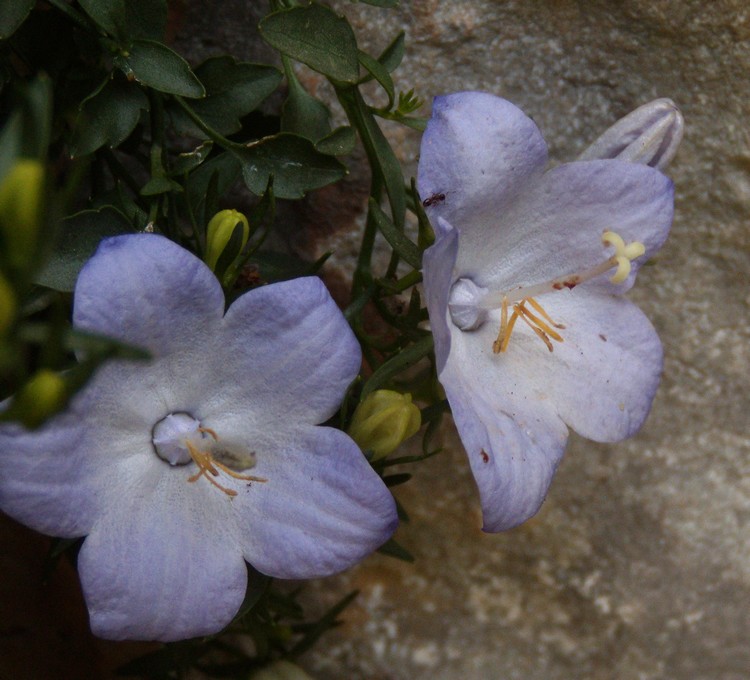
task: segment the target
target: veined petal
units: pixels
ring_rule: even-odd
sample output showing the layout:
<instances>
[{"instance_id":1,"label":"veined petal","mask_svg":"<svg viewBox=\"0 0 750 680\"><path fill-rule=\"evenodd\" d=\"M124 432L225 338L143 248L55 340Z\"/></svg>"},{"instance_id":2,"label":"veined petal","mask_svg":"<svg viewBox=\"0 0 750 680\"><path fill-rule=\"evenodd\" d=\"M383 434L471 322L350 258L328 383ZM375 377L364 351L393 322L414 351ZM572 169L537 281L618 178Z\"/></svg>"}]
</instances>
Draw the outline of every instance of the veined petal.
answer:
<instances>
[{"instance_id":1,"label":"veined petal","mask_svg":"<svg viewBox=\"0 0 750 680\"><path fill-rule=\"evenodd\" d=\"M463 351L456 351L462 340L454 337L453 351L440 378L448 397L456 426L467 453L470 465L479 490L483 514L483 531L494 532L510 529L527 520L539 510L564 451L569 430L555 412L552 405L534 394L534 386L526 384L526 376L486 365L463 346Z\"/></svg>"},{"instance_id":2,"label":"veined petal","mask_svg":"<svg viewBox=\"0 0 750 680\"><path fill-rule=\"evenodd\" d=\"M245 559L261 572L278 578L310 578L329 575L350 567L383 544L397 527L397 517L393 497L352 440L341 431L326 427L306 426L266 437L246 430L245 439L254 443L258 463L249 472L267 480L246 485L233 500L235 539L244 551ZM231 428L236 436L243 426L239 424Z\"/></svg>"},{"instance_id":3,"label":"veined petal","mask_svg":"<svg viewBox=\"0 0 750 680\"><path fill-rule=\"evenodd\" d=\"M555 344L554 353L549 353L534 337L511 339L534 344L541 355L538 363L548 363L544 376L546 389L560 416L573 430L587 438L602 442L614 442L633 435L645 421L658 386L663 364L661 343L651 323L638 307L625 298L611 296L591 289L583 288L542 298L547 312L567 327L562 332L565 341ZM509 346L507 360L514 360Z\"/></svg>"},{"instance_id":4,"label":"veined petal","mask_svg":"<svg viewBox=\"0 0 750 680\"><path fill-rule=\"evenodd\" d=\"M266 426L273 421L287 422L293 421L317 424L325 421L337 410L348 386L357 375L361 362L361 350L352 331L321 280L316 277L307 277L265 286L245 293L232 304L226 314L217 343L220 350L212 363L212 380L221 385L221 389L205 395L204 414L212 415L227 411L236 411L246 405L253 408L256 418L260 413Z\"/></svg>"},{"instance_id":5,"label":"veined petal","mask_svg":"<svg viewBox=\"0 0 750 680\"><path fill-rule=\"evenodd\" d=\"M518 108L504 99L483 92L463 92L435 98L432 115L422 139L418 175L418 190L423 201L441 194L446 198L433 202L428 209L429 217L442 216L463 234L477 227L481 230L493 216L501 215L533 178L541 174L547 164L547 147L536 124Z\"/></svg>"},{"instance_id":6,"label":"veined petal","mask_svg":"<svg viewBox=\"0 0 750 680\"><path fill-rule=\"evenodd\" d=\"M639 268L665 241L673 218L673 184L665 175L648 166L620 161L604 160L569 163L550 170L506 213L497 216L499 228L493 238L477 239L474 231L466 239L462 233L456 268L460 273L470 275L478 285L501 291L542 282L593 267L612 254L602 245L602 233L607 230L616 231L626 242L639 241L645 245L645 255L633 261L631 274L625 282L615 285L608 281L608 273L586 285L596 285L607 291L622 293L631 288ZM488 224L485 234L492 228Z\"/></svg>"},{"instance_id":7,"label":"veined petal","mask_svg":"<svg viewBox=\"0 0 750 680\"><path fill-rule=\"evenodd\" d=\"M228 624L242 603L247 581L247 570L240 551L227 528L226 512L216 512L215 503L231 504L231 499L210 485L188 484L183 471L171 470L166 468L152 480L153 484L122 488L122 494L107 509L84 542L78 557L78 566L84 593L89 610L92 631L102 638L170 641L216 633Z\"/></svg>"},{"instance_id":8,"label":"veined petal","mask_svg":"<svg viewBox=\"0 0 750 680\"><path fill-rule=\"evenodd\" d=\"M224 313L224 296L218 281L210 270L201 260L168 239L154 234L133 234L104 239L95 254L82 269L75 287L73 322L77 327L107 335L147 349L157 358L178 351L185 356L183 363L203 353Z\"/></svg>"}]
</instances>

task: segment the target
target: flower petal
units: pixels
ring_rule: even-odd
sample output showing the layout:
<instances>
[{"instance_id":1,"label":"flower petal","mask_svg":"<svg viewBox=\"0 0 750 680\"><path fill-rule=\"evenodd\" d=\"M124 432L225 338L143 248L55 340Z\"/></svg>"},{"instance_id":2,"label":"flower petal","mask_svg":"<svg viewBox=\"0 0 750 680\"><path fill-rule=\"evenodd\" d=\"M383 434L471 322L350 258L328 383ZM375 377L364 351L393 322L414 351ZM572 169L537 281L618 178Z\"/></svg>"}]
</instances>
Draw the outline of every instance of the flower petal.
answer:
<instances>
[{"instance_id":1,"label":"flower petal","mask_svg":"<svg viewBox=\"0 0 750 680\"><path fill-rule=\"evenodd\" d=\"M316 277L307 277L261 287L244 294L231 305L225 317L212 370L212 380L223 388L205 396L204 413L210 416L226 411L237 411L246 407L268 427L273 421L318 424L332 416L338 408L346 390L358 373L361 362L361 350L352 331L321 280Z\"/></svg>"},{"instance_id":2,"label":"flower petal","mask_svg":"<svg viewBox=\"0 0 750 680\"><path fill-rule=\"evenodd\" d=\"M624 298L611 296L591 289L580 288L571 292L565 291L539 299L554 319L567 327L561 333L565 341L554 344L554 353L549 353L533 336L526 339L518 338L519 342L535 343L540 353L539 362L548 364L544 377L547 392L561 418L574 430L585 437L599 442L614 442L633 435L642 425L648 414L659 383L663 363L661 342L651 323L636 305Z\"/></svg>"},{"instance_id":3,"label":"flower petal","mask_svg":"<svg viewBox=\"0 0 750 680\"><path fill-rule=\"evenodd\" d=\"M235 539L243 548L245 559L261 572L278 578L310 578L329 575L350 567L383 544L397 527L397 517L393 497L352 440L342 432L332 428L307 426L265 437L246 428L244 439L254 442L257 464L250 472L268 480L264 483L243 484L232 504L237 516ZM225 425L238 436L242 426L238 423L232 425Z\"/></svg>"},{"instance_id":4,"label":"flower petal","mask_svg":"<svg viewBox=\"0 0 750 680\"><path fill-rule=\"evenodd\" d=\"M187 352L199 356L224 313L224 299L220 284L208 267L191 253L166 238L153 234L130 234L103 240L96 252L83 268L76 283L73 320L77 327L107 335L147 349L157 358L175 351Z\"/></svg>"},{"instance_id":5,"label":"flower petal","mask_svg":"<svg viewBox=\"0 0 750 680\"><path fill-rule=\"evenodd\" d=\"M423 270L424 290L434 342L438 372L441 372L450 351L451 343L450 322L447 315L449 295L453 280L453 269L458 251L458 233L442 220L443 224L442 230L443 236L438 237L437 241L423 253Z\"/></svg>"},{"instance_id":6,"label":"flower petal","mask_svg":"<svg viewBox=\"0 0 750 680\"><path fill-rule=\"evenodd\" d=\"M78 557L78 567L89 612L92 631L102 638L170 641L217 633L229 623L242 603L247 581L247 570L239 548L235 544L229 531L228 511L217 511L215 504L231 505L231 500L219 490L207 485L200 487L201 479L194 485L186 483L186 471L170 470L164 465L149 481L142 479L139 486L125 486L116 502L112 503L85 540Z\"/></svg>"},{"instance_id":7,"label":"flower petal","mask_svg":"<svg viewBox=\"0 0 750 680\"><path fill-rule=\"evenodd\" d=\"M422 139L418 175L418 188L421 198L429 202L430 197L444 195L444 199L434 201L428 209L431 218L441 216L457 227L462 234L476 223L482 225L494 216L502 214L533 177L540 175L547 164L547 147L536 124L518 108L504 99L483 92L463 92L435 98L432 114Z\"/></svg>"},{"instance_id":8,"label":"flower petal","mask_svg":"<svg viewBox=\"0 0 750 680\"><path fill-rule=\"evenodd\" d=\"M611 292L623 292L631 287L641 264L661 247L667 236L673 218L673 183L659 171L644 165L612 160L573 162L553 169L530 187L528 193L493 223L486 223L483 230L474 230L467 237L462 231L457 266L460 275L470 275L476 284L501 291L542 282L593 267L606 259L612 253L602 245L602 233L608 229L619 233L626 242L641 241L646 247L646 255L633 261L632 272L626 281L616 285L608 282L608 273L589 283Z\"/></svg>"},{"instance_id":9,"label":"flower petal","mask_svg":"<svg viewBox=\"0 0 750 680\"><path fill-rule=\"evenodd\" d=\"M506 375L502 370L492 371L491 367L462 352L451 353L440 379L448 397L456 426L467 453L472 471L479 489L484 521L483 531L496 532L513 528L537 513L544 499L567 442L568 430L548 403L535 399L532 389L520 383L520 376ZM472 362L470 370L466 370L468 362ZM454 347L459 344L454 336Z\"/></svg>"}]
</instances>

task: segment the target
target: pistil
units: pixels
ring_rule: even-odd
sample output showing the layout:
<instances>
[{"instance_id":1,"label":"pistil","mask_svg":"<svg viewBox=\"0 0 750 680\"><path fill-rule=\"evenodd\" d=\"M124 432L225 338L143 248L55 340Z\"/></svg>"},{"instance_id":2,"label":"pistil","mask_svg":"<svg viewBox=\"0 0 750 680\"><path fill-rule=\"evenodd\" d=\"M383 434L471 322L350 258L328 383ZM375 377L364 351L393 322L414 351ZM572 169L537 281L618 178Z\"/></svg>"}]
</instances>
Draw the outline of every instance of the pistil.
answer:
<instances>
[{"instance_id":1,"label":"pistil","mask_svg":"<svg viewBox=\"0 0 750 680\"><path fill-rule=\"evenodd\" d=\"M615 249L614 254L595 266L573 274L555 278L546 282L518 288L505 292L487 292L476 303L477 309L485 312L494 309L501 309L501 321L498 335L493 345L493 353L503 353L507 350L514 327L519 318L523 320L545 344L551 353L554 349L552 341L563 342L563 337L553 329L565 329L564 325L555 322L534 298L546 294L566 289L570 290L579 285L616 268L615 272L610 278L611 282L617 284L624 282L631 272L631 261L645 254L645 246L637 241L626 244L618 234L612 231L605 231L602 236L602 243ZM514 310L509 317L509 307Z\"/></svg>"}]
</instances>

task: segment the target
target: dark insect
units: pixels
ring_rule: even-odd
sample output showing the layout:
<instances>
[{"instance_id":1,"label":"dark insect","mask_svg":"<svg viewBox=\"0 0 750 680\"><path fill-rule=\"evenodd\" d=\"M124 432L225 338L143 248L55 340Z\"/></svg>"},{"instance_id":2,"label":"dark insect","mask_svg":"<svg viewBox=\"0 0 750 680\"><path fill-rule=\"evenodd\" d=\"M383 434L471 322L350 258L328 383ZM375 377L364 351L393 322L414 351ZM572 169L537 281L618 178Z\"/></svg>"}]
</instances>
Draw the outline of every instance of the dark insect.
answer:
<instances>
[{"instance_id":1,"label":"dark insect","mask_svg":"<svg viewBox=\"0 0 750 680\"><path fill-rule=\"evenodd\" d=\"M429 207L444 201L446 197L444 193L438 193L432 195L426 199L422 203L423 207Z\"/></svg>"}]
</instances>

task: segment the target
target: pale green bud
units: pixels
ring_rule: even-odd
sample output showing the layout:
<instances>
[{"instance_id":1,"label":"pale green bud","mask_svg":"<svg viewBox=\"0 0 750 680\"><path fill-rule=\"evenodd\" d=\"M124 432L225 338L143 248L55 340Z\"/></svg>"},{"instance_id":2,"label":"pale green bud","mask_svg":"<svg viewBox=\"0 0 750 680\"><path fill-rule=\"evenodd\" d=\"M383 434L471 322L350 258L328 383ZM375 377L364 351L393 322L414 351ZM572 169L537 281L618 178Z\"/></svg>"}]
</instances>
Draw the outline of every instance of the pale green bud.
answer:
<instances>
[{"instance_id":1,"label":"pale green bud","mask_svg":"<svg viewBox=\"0 0 750 680\"><path fill-rule=\"evenodd\" d=\"M31 159L19 159L0 181L0 242L3 246L3 255L11 267L19 269L26 268L36 253L43 207L42 202L44 190L44 166L40 161Z\"/></svg>"},{"instance_id":2,"label":"pale green bud","mask_svg":"<svg viewBox=\"0 0 750 680\"><path fill-rule=\"evenodd\" d=\"M50 417L62 409L67 402L69 394L68 385L60 374L48 369L41 369L14 395L8 408L3 415L3 420L15 420L21 422L26 428L33 429L40 426Z\"/></svg>"},{"instance_id":3,"label":"pale green bud","mask_svg":"<svg viewBox=\"0 0 750 680\"><path fill-rule=\"evenodd\" d=\"M419 409L412 401L411 395L388 390L376 390L367 396L356 408L348 433L362 449L371 451L373 460L383 458L392 452L404 441L416 433L421 425L421 414Z\"/></svg>"},{"instance_id":4,"label":"pale green bud","mask_svg":"<svg viewBox=\"0 0 750 680\"><path fill-rule=\"evenodd\" d=\"M236 277L242 251L247 243L250 233L248 220L241 212L231 209L219 211L210 221L207 230L205 261L225 286L231 285Z\"/></svg>"},{"instance_id":5,"label":"pale green bud","mask_svg":"<svg viewBox=\"0 0 750 680\"><path fill-rule=\"evenodd\" d=\"M249 676L248 680L313 680L309 675L296 665L286 660L278 660L253 673Z\"/></svg>"},{"instance_id":6,"label":"pale green bud","mask_svg":"<svg viewBox=\"0 0 750 680\"><path fill-rule=\"evenodd\" d=\"M14 318L16 309L16 303L13 289L0 272L0 338L10 326Z\"/></svg>"},{"instance_id":7,"label":"pale green bud","mask_svg":"<svg viewBox=\"0 0 750 680\"><path fill-rule=\"evenodd\" d=\"M670 163L677 151L684 132L684 119L678 108L670 99L662 98L643 105L622 118L607 130L579 156L579 160L616 159L647 165L662 170Z\"/></svg>"}]
</instances>

